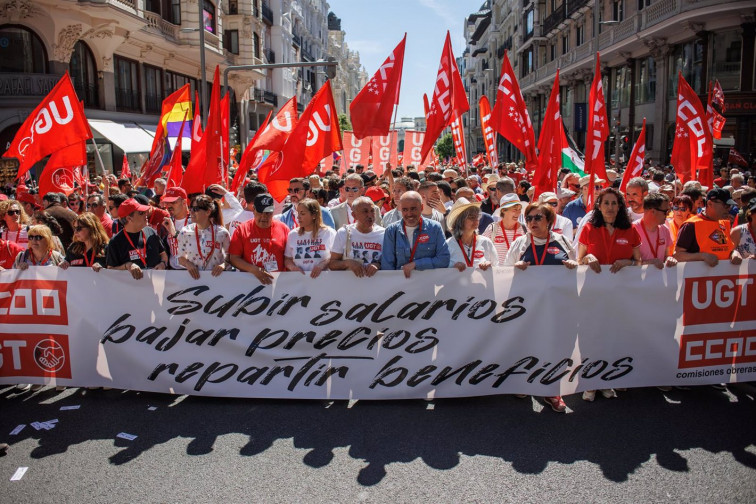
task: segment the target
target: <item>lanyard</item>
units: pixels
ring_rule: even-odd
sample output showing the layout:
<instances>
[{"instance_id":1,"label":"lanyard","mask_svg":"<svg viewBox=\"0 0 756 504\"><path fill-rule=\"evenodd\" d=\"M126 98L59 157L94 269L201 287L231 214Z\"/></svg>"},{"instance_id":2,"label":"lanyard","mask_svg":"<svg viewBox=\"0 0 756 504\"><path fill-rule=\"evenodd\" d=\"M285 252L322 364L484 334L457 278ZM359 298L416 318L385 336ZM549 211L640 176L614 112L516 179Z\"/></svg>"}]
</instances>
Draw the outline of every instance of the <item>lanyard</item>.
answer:
<instances>
[{"instance_id":1,"label":"lanyard","mask_svg":"<svg viewBox=\"0 0 756 504\"><path fill-rule=\"evenodd\" d=\"M660 244L660 230L657 228L656 246L651 244L651 241L646 229L641 221L640 226L648 243L651 250L654 258L658 258L658 251Z\"/></svg>"},{"instance_id":2,"label":"lanyard","mask_svg":"<svg viewBox=\"0 0 756 504\"><path fill-rule=\"evenodd\" d=\"M549 239L547 237L543 252L539 260L534 242L534 238L531 233L531 246L535 264L537 265L541 265L544 263L548 250L549 243Z\"/></svg>"},{"instance_id":3,"label":"lanyard","mask_svg":"<svg viewBox=\"0 0 756 504\"><path fill-rule=\"evenodd\" d=\"M419 225L419 228L411 250L410 262L413 262L416 251L419 241L420 236L422 232L423 226L423 222L421 217ZM406 226L403 220L402 225L405 235L405 237L407 233ZM409 236L408 239L409 242Z\"/></svg>"},{"instance_id":4,"label":"lanyard","mask_svg":"<svg viewBox=\"0 0 756 504\"><path fill-rule=\"evenodd\" d=\"M205 267L209 261L212 255L215 248L215 230L213 224L210 225L211 233L211 246L209 251L207 257L204 256L202 250L200 236L200 230L197 224L195 224L196 241L198 254L202 262L203 267Z\"/></svg>"},{"instance_id":5,"label":"lanyard","mask_svg":"<svg viewBox=\"0 0 756 504\"><path fill-rule=\"evenodd\" d=\"M509 240L507 236L506 231L504 227L503 221L499 221L500 223L500 227L506 243L508 250L511 246ZM513 241L517 239L517 238L522 235L517 234L517 229L519 225L517 224L516 224L513 237Z\"/></svg>"},{"instance_id":6,"label":"lanyard","mask_svg":"<svg viewBox=\"0 0 756 504\"><path fill-rule=\"evenodd\" d=\"M468 257L461 239L458 240L459 245L463 255L465 262L468 267L473 267L474 263L474 259L476 246L476 236L477 235L473 234L473 239L471 253L469 257Z\"/></svg>"},{"instance_id":7,"label":"lanyard","mask_svg":"<svg viewBox=\"0 0 756 504\"><path fill-rule=\"evenodd\" d=\"M16 233L14 240L13 239L14 243L18 243L18 242L20 235L21 228L20 226ZM8 228L6 231L7 241L10 241L10 234L11 232Z\"/></svg>"},{"instance_id":8,"label":"lanyard","mask_svg":"<svg viewBox=\"0 0 756 504\"><path fill-rule=\"evenodd\" d=\"M143 247L141 251L138 249L131 239L129 233L124 230L124 233L128 241L131 246L136 252L145 267L147 266L146 253L146 237L143 230L141 232L143 244Z\"/></svg>"},{"instance_id":9,"label":"lanyard","mask_svg":"<svg viewBox=\"0 0 756 504\"><path fill-rule=\"evenodd\" d=\"M602 225L601 230L601 235L605 250L607 254L606 259L606 264L610 264L612 256L612 252L616 239L617 230L615 227L615 232L610 236L607 227ZM611 243L608 243L608 238Z\"/></svg>"},{"instance_id":10,"label":"lanyard","mask_svg":"<svg viewBox=\"0 0 756 504\"><path fill-rule=\"evenodd\" d=\"M47 255L43 260L38 263L37 263L33 253L31 250L29 254L29 258L31 261L33 266L34 265L46 265L49 261L51 258L52 254L52 250L50 250Z\"/></svg>"},{"instance_id":11,"label":"lanyard","mask_svg":"<svg viewBox=\"0 0 756 504\"><path fill-rule=\"evenodd\" d=\"M292 211L292 218L293 224L292 229L294 229L298 227L298 222L295 210L293 208Z\"/></svg>"},{"instance_id":12,"label":"lanyard","mask_svg":"<svg viewBox=\"0 0 756 504\"><path fill-rule=\"evenodd\" d=\"M85 250L83 255L84 257L85 266L90 267L94 264L96 255L96 251L93 247L92 250L91 259L88 258Z\"/></svg>"}]
</instances>

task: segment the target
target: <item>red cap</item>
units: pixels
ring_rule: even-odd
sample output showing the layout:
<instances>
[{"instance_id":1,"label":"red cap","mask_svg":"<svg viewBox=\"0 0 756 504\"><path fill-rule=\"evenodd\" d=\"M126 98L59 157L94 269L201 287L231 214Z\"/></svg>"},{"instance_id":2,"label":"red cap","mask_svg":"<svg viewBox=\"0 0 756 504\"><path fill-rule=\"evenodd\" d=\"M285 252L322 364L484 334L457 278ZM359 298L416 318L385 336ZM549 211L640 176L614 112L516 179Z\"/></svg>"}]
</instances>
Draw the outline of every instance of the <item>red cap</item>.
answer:
<instances>
[{"instance_id":1,"label":"red cap","mask_svg":"<svg viewBox=\"0 0 756 504\"><path fill-rule=\"evenodd\" d=\"M131 198L132 199L128 199L121 204L118 209L118 214L119 218L124 218L129 215L135 211L146 211L152 208L148 205L143 205L138 203L135 199Z\"/></svg>"},{"instance_id":2,"label":"red cap","mask_svg":"<svg viewBox=\"0 0 756 504\"><path fill-rule=\"evenodd\" d=\"M35 196L27 192L17 194L16 200L20 202L32 204L36 207L42 208L41 207L36 200Z\"/></svg>"},{"instance_id":3,"label":"red cap","mask_svg":"<svg viewBox=\"0 0 756 504\"><path fill-rule=\"evenodd\" d=\"M187 194L185 190L180 187L174 186L165 190L165 191L161 199L162 202L171 203L179 199L187 200Z\"/></svg>"},{"instance_id":4,"label":"red cap","mask_svg":"<svg viewBox=\"0 0 756 504\"><path fill-rule=\"evenodd\" d=\"M379 187L373 186L368 188L365 194L365 196L369 197L374 203L389 196Z\"/></svg>"}]
</instances>

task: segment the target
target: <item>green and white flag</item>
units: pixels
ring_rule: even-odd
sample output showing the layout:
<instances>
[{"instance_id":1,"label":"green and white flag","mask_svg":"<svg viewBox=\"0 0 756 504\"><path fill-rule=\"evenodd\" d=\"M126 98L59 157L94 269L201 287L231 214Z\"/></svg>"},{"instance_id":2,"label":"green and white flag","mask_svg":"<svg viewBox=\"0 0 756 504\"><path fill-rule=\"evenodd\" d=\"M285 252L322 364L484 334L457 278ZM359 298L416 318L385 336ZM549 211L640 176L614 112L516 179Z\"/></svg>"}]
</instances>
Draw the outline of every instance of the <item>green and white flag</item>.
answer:
<instances>
[{"instance_id":1,"label":"green and white flag","mask_svg":"<svg viewBox=\"0 0 756 504\"><path fill-rule=\"evenodd\" d=\"M584 168L584 161L580 154L572 147L573 142L570 142L571 139L565 134L562 140L562 168L569 168L571 172L579 174L581 177L586 175Z\"/></svg>"}]
</instances>

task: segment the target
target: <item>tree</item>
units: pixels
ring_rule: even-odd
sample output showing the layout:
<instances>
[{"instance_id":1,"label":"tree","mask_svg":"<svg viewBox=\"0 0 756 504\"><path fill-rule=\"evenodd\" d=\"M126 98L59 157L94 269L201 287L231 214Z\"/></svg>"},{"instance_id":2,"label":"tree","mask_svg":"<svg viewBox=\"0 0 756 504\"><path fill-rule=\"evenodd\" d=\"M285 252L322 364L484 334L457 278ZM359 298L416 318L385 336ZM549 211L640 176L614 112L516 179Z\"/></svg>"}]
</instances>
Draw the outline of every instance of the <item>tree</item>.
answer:
<instances>
[{"instance_id":1,"label":"tree","mask_svg":"<svg viewBox=\"0 0 756 504\"><path fill-rule=\"evenodd\" d=\"M448 158L454 157L455 151L453 143L452 134L450 133L445 134L447 135L443 135L436 145L436 153L440 160L444 160Z\"/></svg>"},{"instance_id":2,"label":"tree","mask_svg":"<svg viewBox=\"0 0 756 504\"><path fill-rule=\"evenodd\" d=\"M346 114L340 114L338 115L339 125L342 132L346 130L347 131L352 130L352 126Z\"/></svg>"}]
</instances>

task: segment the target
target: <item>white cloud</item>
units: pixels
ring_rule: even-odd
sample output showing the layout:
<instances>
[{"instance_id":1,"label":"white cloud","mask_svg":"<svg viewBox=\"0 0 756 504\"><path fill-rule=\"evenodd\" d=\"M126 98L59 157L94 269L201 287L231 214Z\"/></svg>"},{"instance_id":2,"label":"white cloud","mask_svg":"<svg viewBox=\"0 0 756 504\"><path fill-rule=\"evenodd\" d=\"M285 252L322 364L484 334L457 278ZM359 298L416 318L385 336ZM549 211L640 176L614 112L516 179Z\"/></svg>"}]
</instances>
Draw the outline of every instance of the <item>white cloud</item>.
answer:
<instances>
[{"instance_id":1,"label":"white cloud","mask_svg":"<svg viewBox=\"0 0 756 504\"><path fill-rule=\"evenodd\" d=\"M442 4L437 0L420 0L420 3L427 8L431 10L445 21L449 28L453 27L460 23L460 20L448 9L447 5Z\"/></svg>"},{"instance_id":2,"label":"white cloud","mask_svg":"<svg viewBox=\"0 0 756 504\"><path fill-rule=\"evenodd\" d=\"M362 55L375 54L380 54L384 52L388 53L389 51L384 49L382 44L373 40L347 40L347 43L350 50L357 51Z\"/></svg>"}]
</instances>

